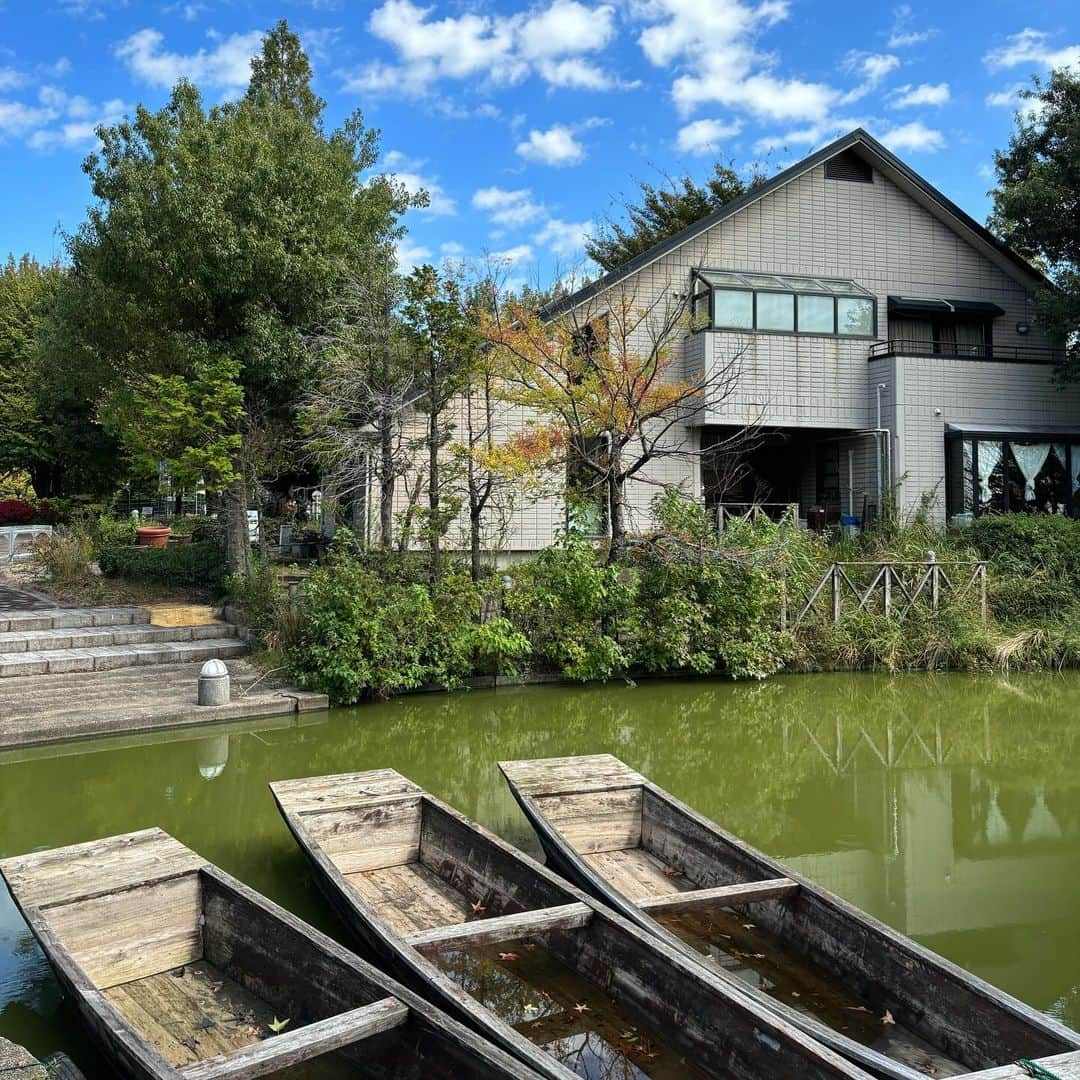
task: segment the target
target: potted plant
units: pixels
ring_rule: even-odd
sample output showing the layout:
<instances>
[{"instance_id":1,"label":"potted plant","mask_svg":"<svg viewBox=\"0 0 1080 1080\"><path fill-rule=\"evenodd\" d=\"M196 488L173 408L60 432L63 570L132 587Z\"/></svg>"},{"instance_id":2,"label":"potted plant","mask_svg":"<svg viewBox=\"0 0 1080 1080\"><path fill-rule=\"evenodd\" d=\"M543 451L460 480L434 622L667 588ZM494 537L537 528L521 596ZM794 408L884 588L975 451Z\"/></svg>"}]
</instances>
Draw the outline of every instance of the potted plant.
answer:
<instances>
[{"instance_id":1,"label":"potted plant","mask_svg":"<svg viewBox=\"0 0 1080 1080\"><path fill-rule=\"evenodd\" d=\"M136 528L136 546L164 549L167 545L171 530L168 526L145 526Z\"/></svg>"}]
</instances>

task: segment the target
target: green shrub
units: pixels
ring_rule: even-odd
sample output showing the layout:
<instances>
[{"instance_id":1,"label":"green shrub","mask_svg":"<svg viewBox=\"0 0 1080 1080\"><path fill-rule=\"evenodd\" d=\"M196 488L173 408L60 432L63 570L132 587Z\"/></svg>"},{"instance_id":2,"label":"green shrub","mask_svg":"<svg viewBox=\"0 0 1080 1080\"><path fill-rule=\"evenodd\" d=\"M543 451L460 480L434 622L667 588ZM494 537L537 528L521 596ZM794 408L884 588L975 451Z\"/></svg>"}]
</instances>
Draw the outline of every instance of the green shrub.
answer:
<instances>
[{"instance_id":1,"label":"green shrub","mask_svg":"<svg viewBox=\"0 0 1080 1080\"><path fill-rule=\"evenodd\" d=\"M90 530L84 526L78 524L59 529L50 536L38 538L33 549L36 566L53 585L70 585L84 582L91 576L90 565L94 558L94 543Z\"/></svg>"},{"instance_id":2,"label":"green shrub","mask_svg":"<svg viewBox=\"0 0 1080 1080\"><path fill-rule=\"evenodd\" d=\"M369 569L344 546L333 551L326 565L314 571L307 580L298 611L299 623L294 642L287 651L287 662L299 686L328 694L337 703L350 703L366 698L385 698L397 692L430 684L457 687L471 672L481 597L469 579L452 569L432 589L420 583L407 583Z\"/></svg>"},{"instance_id":3,"label":"green shrub","mask_svg":"<svg viewBox=\"0 0 1080 1080\"><path fill-rule=\"evenodd\" d=\"M147 582L170 586L203 588L215 593L223 593L226 579L225 553L219 545L212 543L193 543L170 545L164 549L118 545L111 543L101 548L98 561L104 575L131 581Z\"/></svg>"},{"instance_id":4,"label":"green shrub","mask_svg":"<svg viewBox=\"0 0 1080 1080\"><path fill-rule=\"evenodd\" d=\"M627 671L631 660L620 641L620 635L632 630L637 588L636 573L618 565L600 565L591 543L575 534L567 534L557 544L542 551L534 561L514 567L504 601L504 610L514 624L531 642L534 655L543 665L552 668L574 681L605 680Z\"/></svg>"},{"instance_id":5,"label":"green shrub","mask_svg":"<svg viewBox=\"0 0 1080 1080\"><path fill-rule=\"evenodd\" d=\"M980 557L990 561L998 572L1025 576L1037 571L1043 571L1051 577L1062 577L1080 585L1080 520L1055 515L1009 514L1005 515L984 515L974 520L961 534L964 540L978 552Z\"/></svg>"}]
</instances>

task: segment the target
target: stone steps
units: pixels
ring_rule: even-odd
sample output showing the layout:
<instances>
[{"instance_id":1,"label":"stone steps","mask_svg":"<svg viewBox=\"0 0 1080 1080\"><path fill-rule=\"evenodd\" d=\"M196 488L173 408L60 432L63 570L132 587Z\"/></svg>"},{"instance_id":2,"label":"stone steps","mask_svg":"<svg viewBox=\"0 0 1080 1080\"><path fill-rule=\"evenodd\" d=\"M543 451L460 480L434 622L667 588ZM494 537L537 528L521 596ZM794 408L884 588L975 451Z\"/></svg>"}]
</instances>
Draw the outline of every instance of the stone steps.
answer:
<instances>
[{"instance_id":1,"label":"stone steps","mask_svg":"<svg viewBox=\"0 0 1080 1080\"><path fill-rule=\"evenodd\" d=\"M150 614L146 609L138 607L115 607L111 608L62 608L28 611L6 610L0 608L0 633L129 625L144 625L150 622Z\"/></svg>"},{"instance_id":2,"label":"stone steps","mask_svg":"<svg viewBox=\"0 0 1080 1080\"><path fill-rule=\"evenodd\" d=\"M0 679L50 674L105 671L120 668L237 657L248 653L248 645L235 637L220 636L199 640L168 641L143 644L104 645L87 648L69 648L35 651L28 650L0 653Z\"/></svg>"},{"instance_id":3,"label":"stone steps","mask_svg":"<svg viewBox=\"0 0 1080 1080\"><path fill-rule=\"evenodd\" d=\"M64 628L57 628L0 632L0 655L27 652L42 652L73 649L89 649L114 645L140 645L173 642L186 642L237 637L238 632L235 626L223 622L191 626L153 626L145 624L125 624Z\"/></svg>"}]
</instances>

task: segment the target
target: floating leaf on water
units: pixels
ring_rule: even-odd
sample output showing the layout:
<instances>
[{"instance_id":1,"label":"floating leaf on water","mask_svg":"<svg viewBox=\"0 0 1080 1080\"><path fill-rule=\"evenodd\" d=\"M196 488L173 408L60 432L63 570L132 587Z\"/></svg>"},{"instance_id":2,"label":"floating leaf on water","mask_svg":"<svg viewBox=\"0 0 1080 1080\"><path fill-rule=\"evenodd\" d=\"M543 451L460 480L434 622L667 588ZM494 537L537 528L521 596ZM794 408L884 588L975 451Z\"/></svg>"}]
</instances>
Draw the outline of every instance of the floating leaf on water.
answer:
<instances>
[{"instance_id":1,"label":"floating leaf on water","mask_svg":"<svg viewBox=\"0 0 1080 1080\"><path fill-rule=\"evenodd\" d=\"M534 1004L530 1003L526 1003L523 1008L526 1014L536 1013L538 1011L538 1007Z\"/></svg>"},{"instance_id":2,"label":"floating leaf on water","mask_svg":"<svg viewBox=\"0 0 1080 1080\"><path fill-rule=\"evenodd\" d=\"M886 1009L881 1018L881 1023L888 1025L892 1025L896 1023L890 1011Z\"/></svg>"},{"instance_id":3,"label":"floating leaf on water","mask_svg":"<svg viewBox=\"0 0 1080 1080\"><path fill-rule=\"evenodd\" d=\"M514 961L520 958L518 954L513 952L498 952L498 958L502 961Z\"/></svg>"},{"instance_id":4,"label":"floating leaf on water","mask_svg":"<svg viewBox=\"0 0 1080 1080\"><path fill-rule=\"evenodd\" d=\"M276 1034L281 1033L290 1022L288 1018L280 1020L275 1015L274 1019L267 1023L267 1027Z\"/></svg>"},{"instance_id":5,"label":"floating leaf on water","mask_svg":"<svg viewBox=\"0 0 1080 1080\"><path fill-rule=\"evenodd\" d=\"M750 922L742 924L743 928L749 930L755 928L756 924Z\"/></svg>"},{"instance_id":6,"label":"floating leaf on water","mask_svg":"<svg viewBox=\"0 0 1080 1080\"><path fill-rule=\"evenodd\" d=\"M865 1013L871 1012L867 1007L860 1005L856 1006L846 1006L844 1007L850 1011L855 1011Z\"/></svg>"},{"instance_id":7,"label":"floating leaf on water","mask_svg":"<svg viewBox=\"0 0 1080 1080\"><path fill-rule=\"evenodd\" d=\"M589 1006L585 1003L577 1003L573 1008L577 1013L582 1014L587 1011L591 1011Z\"/></svg>"},{"instance_id":8,"label":"floating leaf on water","mask_svg":"<svg viewBox=\"0 0 1080 1080\"><path fill-rule=\"evenodd\" d=\"M637 1037L637 1032L632 1028L621 1033L619 1037L622 1040L630 1041Z\"/></svg>"},{"instance_id":9,"label":"floating leaf on water","mask_svg":"<svg viewBox=\"0 0 1080 1080\"><path fill-rule=\"evenodd\" d=\"M791 991L791 996L796 997L796 998L801 997L800 993L796 991Z\"/></svg>"},{"instance_id":10,"label":"floating leaf on water","mask_svg":"<svg viewBox=\"0 0 1080 1080\"><path fill-rule=\"evenodd\" d=\"M537 943L527 942L522 946L528 951L534 951L538 948Z\"/></svg>"},{"instance_id":11,"label":"floating leaf on water","mask_svg":"<svg viewBox=\"0 0 1080 1080\"><path fill-rule=\"evenodd\" d=\"M478 915L486 911L485 907L479 900L471 904L472 913Z\"/></svg>"}]
</instances>

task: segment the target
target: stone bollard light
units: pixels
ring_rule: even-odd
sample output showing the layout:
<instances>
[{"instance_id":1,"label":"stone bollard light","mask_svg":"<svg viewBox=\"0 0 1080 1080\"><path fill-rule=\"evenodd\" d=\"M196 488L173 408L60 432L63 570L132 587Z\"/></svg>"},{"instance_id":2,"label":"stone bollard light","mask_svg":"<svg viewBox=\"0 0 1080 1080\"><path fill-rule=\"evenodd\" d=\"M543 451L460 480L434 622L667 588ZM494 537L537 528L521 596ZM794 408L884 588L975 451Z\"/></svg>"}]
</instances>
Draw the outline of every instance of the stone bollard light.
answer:
<instances>
[{"instance_id":1,"label":"stone bollard light","mask_svg":"<svg viewBox=\"0 0 1080 1080\"><path fill-rule=\"evenodd\" d=\"M228 704L230 700L230 676L226 665L221 659L210 659L203 665L198 680L198 692L197 705L202 706L218 706Z\"/></svg>"}]
</instances>

